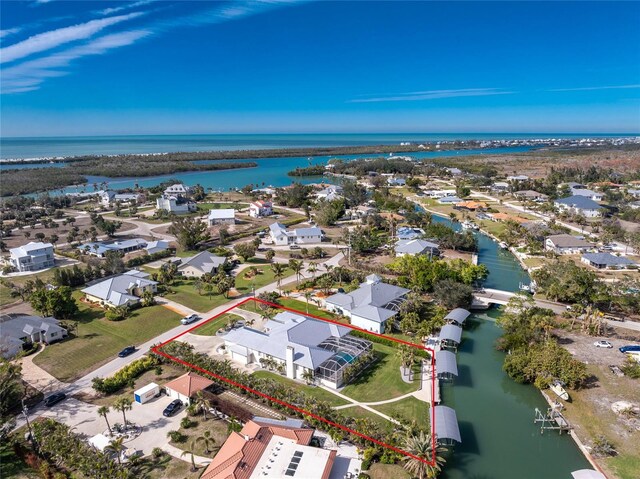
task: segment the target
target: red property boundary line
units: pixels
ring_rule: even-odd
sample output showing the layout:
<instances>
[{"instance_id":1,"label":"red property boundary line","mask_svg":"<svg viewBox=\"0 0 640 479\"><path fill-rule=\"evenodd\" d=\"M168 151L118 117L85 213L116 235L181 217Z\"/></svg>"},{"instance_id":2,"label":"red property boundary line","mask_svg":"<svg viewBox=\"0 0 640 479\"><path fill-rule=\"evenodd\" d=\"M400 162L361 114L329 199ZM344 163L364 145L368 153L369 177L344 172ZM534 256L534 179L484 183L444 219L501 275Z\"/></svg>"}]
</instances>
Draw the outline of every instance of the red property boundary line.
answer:
<instances>
[{"instance_id":1,"label":"red property boundary line","mask_svg":"<svg viewBox=\"0 0 640 479\"><path fill-rule=\"evenodd\" d=\"M348 324L310 314L256 298L247 298L203 322L197 324L191 328L158 345L151 348L153 352L168 359L239 388L295 411L360 437L378 445L432 466L436 466L436 443L434 406L435 392L435 353L433 349L417 344L370 331ZM355 430L334 422L291 404L251 388L226 377L217 374L168 354L161 350L165 346L192 331L199 328L242 305L251 301L258 302L275 308L284 310L304 316L345 327L405 345L429 352L431 359L432 378L431 383L431 420L432 459L428 461L404 450L371 437Z\"/></svg>"}]
</instances>

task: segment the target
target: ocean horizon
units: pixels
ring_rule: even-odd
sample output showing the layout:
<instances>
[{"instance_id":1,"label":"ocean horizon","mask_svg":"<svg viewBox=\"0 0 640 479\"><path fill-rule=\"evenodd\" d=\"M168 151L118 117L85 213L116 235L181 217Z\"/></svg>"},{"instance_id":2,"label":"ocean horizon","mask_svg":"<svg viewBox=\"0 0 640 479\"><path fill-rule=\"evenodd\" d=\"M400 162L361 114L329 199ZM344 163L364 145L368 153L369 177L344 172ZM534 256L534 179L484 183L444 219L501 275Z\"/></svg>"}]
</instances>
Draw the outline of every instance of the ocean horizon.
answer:
<instances>
[{"instance_id":1,"label":"ocean horizon","mask_svg":"<svg viewBox=\"0 0 640 479\"><path fill-rule=\"evenodd\" d=\"M0 137L0 159L26 159L68 157L86 155L152 154L172 152L214 151L293 148L336 147L343 146L390 145L405 142L415 143L444 141L503 140L601 138L635 137L639 134L619 133L320 133L307 134L191 134L169 135L120 135L41 137Z\"/></svg>"}]
</instances>

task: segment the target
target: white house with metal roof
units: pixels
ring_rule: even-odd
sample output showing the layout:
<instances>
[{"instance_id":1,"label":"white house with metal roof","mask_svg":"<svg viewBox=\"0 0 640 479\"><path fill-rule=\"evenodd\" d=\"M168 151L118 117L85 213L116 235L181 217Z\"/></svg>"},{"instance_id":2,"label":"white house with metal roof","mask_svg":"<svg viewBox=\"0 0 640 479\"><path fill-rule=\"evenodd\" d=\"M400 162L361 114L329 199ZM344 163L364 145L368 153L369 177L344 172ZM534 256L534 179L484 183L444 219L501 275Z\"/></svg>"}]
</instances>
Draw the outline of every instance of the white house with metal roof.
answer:
<instances>
[{"instance_id":1,"label":"white house with metal roof","mask_svg":"<svg viewBox=\"0 0 640 479\"><path fill-rule=\"evenodd\" d=\"M373 348L371 342L350 335L350 328L292 313L287 311L278 314L266 323L263 332L246 326L229 332L224 336L225 348L231 359L244 365L257 363L266 366L271 360L281 365L287 377L291 379L305 379L306 372L313 372L314 378L323 385L335 388L339 387L344 383L343 373L359 357Z\"/></svg>"},{"instance_id":2,"label":"white house with metal roof","mask_svg":"<svg viewBox=\"0 0 640 479\"><path fill-rule=\"evenodd\" d=\"M149 242L141 238L133 238L133 239L110 241L105 242L101 241L95 242L90 242L78 245L77 249L83 253L103 258L110 250L124 255L131 252L146 248Z\"/></svg>"},{"instance_id":3,"label":"white house with metal roof","mask_svg":"<svg viewBox=\"0 0 640 479\"><path fill-rule=\"evenodd\" d=\"M156 199L156 208L159 210L164 210L177 215L183 214L187 214L191 212L195 212L197 208L196 204L192 201L178 195L162 195Z\"/></svg>"},{"instance_id":4,"label":"white house with metal roof","mask_svg":"<svg viewBox=\"0 0 640 479\"><path fill-rule=\"evenodd\" d=\"M140 303L140 299L146 291L157 292L157 282L147 279L150 275L136 270L132 270L125 273L95 282L82 290L87 301L99 304L106 307L133 306Z\"/></svg>"},{"instance_id":5,"label":"white house with metal roof","mask_svg":"<svg viewBox=\"0 0 640 479\"><path fill-rule=\"evenodd\" d=\"M228 209L211 209L208 216L208 222L209 226L213 226L221 224L226 224L231 225L235 224L235 209L230 208Z\"/></svg>"},{"instance_id":6,"label":"white house with metal roof","mask_svg":"<svg viewBox=\"0 0 640 479\"><path fill-rule=\"evenodd\" d=\"M305 244L318 244L322 242L322 230L317 227L300 228L289 230L282 224L277 222L270 225L269 230L270 237L273 243L278 246L284 246L294 244L300 245Z\"/></svg>"},{"instance_id":7,"label":"white house with metal roof","mask_svg":"<svg viewBox=\"0 0 640 479\"><path fill-rule=\"evenodd\" d=\"M188 186L181 183L177 183L168 187L164 190L164 194L169 195L177 195L186 196L191 192L192 188Z\"/></svg>"},{"instance_id":8,"label":"white house with metal roof","mask_svg":"<svg viewBox=\"0 0 640 479\"><path fill-rule=\"evenodd\" d=\"M178 268L178 272L186 277L199 278L208 273L214 275L219 271L217 270L226 263L226 258L224 257L217 256L207 251L203 251L191 257L183 258Z\"/></svg>"},{"instance_id":9,"label":"white house with metal roof","mask_svg":"<svg viewBox=\"0 0 640 479\"><path fill-rule=\"evenodd\" d=\"M10 263L17 271L22 272L35 271L47 268L53 267L55 263L53 245L50 243L34 242L30 242L25 245L15 248L10 249Z\"/></svg>"},{"instance_id":10,"label":"white house with metal roof","mask_svg":"<svg viewBox=\"0 0 640 479\"><path fill-rule=\"evenodd\" d=\"M398 240L395 246L395 253L396 257L401 257L407 255L413 256L417 255L440 256L439 247L437 244L421 239L410 239L408 240Z\"/></svg>"},{"instance_id":11,"label":"white house with metal roof","mask_svg":"<svg viewBox=\"0 0 640 479\"><path fill-rule=\"evenodd\" d=\"M569 197L557 199L554 201L554 205L560 210L577 214L581 214L587 218L591 218L600 216L602 211L602 206L586 196L574 195Z\"/></svg>"},{"instance_id":12,"label":"white house with metal roof","mask_svg":"<svg viewBox=\"0 0 640 479\"><path fill-rule=\"evenodd\" d=\"M42 317L23 314L5 314L0 317L0 354L7 359L13 357L30 344L40 342L49 344L61 340L67 336L67 330L61 327L58 320L52 317Z\"/></svg>"},{"instance_id":13,"label":"white house with metal roof","mask_svg":"<svg viewBox=\"0 0 640 479\"><path fill-rule=\"evenodd\" d=\"M383 334L387 320L395 316L410 290L389 284L383 283L377 275L369 275L360 287L350 293L338 293L325 299L325 304L327 309L350 318L351 324L362 329Z\"/></svg>"}]
</instances>

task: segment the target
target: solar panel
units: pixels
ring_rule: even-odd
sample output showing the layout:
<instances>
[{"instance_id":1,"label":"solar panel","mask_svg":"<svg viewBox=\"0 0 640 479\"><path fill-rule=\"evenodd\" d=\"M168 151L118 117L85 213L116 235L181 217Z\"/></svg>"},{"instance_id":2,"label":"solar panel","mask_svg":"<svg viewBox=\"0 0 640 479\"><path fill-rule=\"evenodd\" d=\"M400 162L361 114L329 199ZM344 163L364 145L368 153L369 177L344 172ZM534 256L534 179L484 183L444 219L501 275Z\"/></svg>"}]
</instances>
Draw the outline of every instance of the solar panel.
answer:
<instances>
[{"instance_id":1,"label":"solar panel","mask_svg":"<svg viewBox=\"0 0 640 479\"><path fill-rule=\"evenodd\" d=\"M300 462L303 455L303 451L295 451L285 473L286 476L294 477Z\"/></svg>"}]
</instances>

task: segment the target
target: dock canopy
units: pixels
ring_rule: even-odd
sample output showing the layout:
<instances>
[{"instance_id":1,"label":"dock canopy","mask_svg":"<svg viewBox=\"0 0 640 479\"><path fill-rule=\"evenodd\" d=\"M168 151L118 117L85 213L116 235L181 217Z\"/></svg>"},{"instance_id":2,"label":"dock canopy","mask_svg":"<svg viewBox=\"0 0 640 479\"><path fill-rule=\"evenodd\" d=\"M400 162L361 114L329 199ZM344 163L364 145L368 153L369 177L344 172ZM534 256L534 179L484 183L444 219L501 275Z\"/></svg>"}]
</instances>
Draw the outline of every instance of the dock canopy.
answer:
<instances>
[{"instance_id":1,"label":"dock canopy","mask_svg":"<svg viewBox=\"0 0 640 479\"><path fill-rule=\"evenodd\" d=\"M458 370L457 366L456 357L454 353L450 351L446 350L440 350L435 353L436 366L437 376L448 376L453 375L458 376Z\"/></svg>"},{"instance_id":2,"label":"dock canopy","mask_svg":"<svg viewBox=\"0 0 640 479\"><path fill-rule=\"evenodd\" d=\"M457 324L462 325L470 315L471 313L465 309L461 308L456 308L447 314L444 319L449 322Z\"/></svg>"},{"instance_id":3,"label":"dock canopy","mask_svg":"<svg viewBox=\"0 0 640 479\"><path fill-rule=\"evenodd\" d=\"M462 443L456 414L454 409L446 406L439 405L430 409L431 422L434 426L435 433L437 437L438 442L442 444L450 444L453 442Z\"/></svg>"},{"instance_id":4,"label":"dock canopy","mask_svg":"<svg viewBox=\"0 0 640 479\"><path fill-rule=\"evenodd\" d=\"M458 326L452 324L448 324L443 326L441 330L438 338L442 341L453 342L451 343L459 344L461 340L462 328Z\"/></svg>"},{"instance_id":5,"label":"dock canopy","mask_svg":"<svg viewBox=\"0 0 640 479\"><path fill-rule=\"evenodd\" d=\"M574 479L606 479L605 475L595 470L587 469L575 471L571 473L571 474Z\"/></svg>"}]
</instances>

